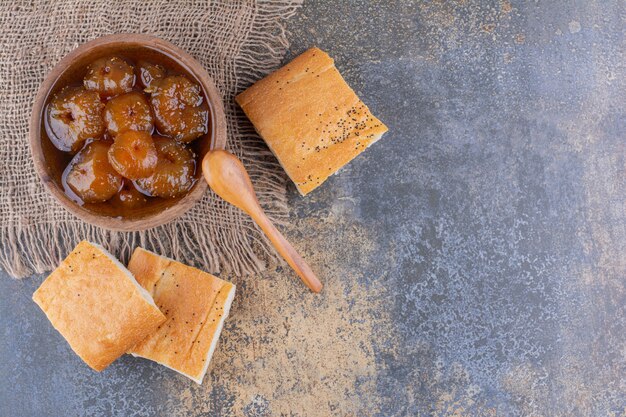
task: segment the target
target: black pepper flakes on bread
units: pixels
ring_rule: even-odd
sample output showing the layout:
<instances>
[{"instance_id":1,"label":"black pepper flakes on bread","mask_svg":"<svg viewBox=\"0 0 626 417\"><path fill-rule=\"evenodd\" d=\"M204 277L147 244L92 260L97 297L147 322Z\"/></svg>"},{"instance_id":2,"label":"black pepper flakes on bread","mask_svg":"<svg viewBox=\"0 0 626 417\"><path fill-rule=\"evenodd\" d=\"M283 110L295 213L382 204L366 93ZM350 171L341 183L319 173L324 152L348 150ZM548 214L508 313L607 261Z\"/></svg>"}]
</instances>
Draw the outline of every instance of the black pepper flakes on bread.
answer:
<instances>
[{"instance_id":1,"label":"black pepper flakes on bread","mask_svg":"<svg viewBox=\"0 0 626 417\"><path fill-rule=\"evenodd\" d=\"M335 66L332 58L320 49L311 48L280 69L261 80L237 96L236 100L279 161L302 195L306 195L375 142L388 130L382 122L372 115L368 108L347 84Z\"/></svg>"}]
</instances>

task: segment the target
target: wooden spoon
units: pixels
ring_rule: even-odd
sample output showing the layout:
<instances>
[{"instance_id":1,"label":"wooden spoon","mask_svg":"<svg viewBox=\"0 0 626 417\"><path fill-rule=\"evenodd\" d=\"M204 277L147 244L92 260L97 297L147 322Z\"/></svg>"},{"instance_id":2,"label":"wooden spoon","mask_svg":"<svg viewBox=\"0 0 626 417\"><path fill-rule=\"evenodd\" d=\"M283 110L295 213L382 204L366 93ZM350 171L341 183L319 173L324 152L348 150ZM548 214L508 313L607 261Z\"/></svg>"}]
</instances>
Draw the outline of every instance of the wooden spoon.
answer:
<instances>
[{"instance_id":1,"label":"wooden spoon","mask_svg":"<svg viewBox=\"0 0 626 417\"><path fill-rule=\"evenodd\" d=\"M270 221L260 206L248 174L245 168L238 158L224 150L214 150L208 152L202 160L202 170L204 177L212 190L223 199L244 211L253 219L271 241L275 248L300 277L305 284L314 292L319 292L322 288L322 284L312 271L308 265Z\"/></svg>"}]
</instances>

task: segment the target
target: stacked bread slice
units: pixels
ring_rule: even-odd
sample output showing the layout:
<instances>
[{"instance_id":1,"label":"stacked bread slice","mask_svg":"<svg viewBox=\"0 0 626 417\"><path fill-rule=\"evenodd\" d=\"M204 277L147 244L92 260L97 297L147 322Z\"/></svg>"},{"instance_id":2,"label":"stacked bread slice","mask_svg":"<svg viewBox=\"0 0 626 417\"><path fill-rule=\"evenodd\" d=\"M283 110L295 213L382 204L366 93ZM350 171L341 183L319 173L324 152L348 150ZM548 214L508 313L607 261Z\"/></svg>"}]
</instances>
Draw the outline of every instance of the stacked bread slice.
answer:
<instances>
[{"instance_id":1,"label":"stacked bread slice","mask_svg":"<svg viewBox=\"0 0 626 417\"><path fill-rule=\"evenodd\" d=\"M153 360L186 376L201 384L216 346L220 333L234 297L235 286L204 272L150 252L138 247L134 252L128 266L141 285L148 290L161 310L165 313L167 320L156 329L152 334L129 350L132 355Z\"/></svg>"},{"instance_id":2,"label":"stacked bread slice","mask_svg":"<svg viewBox=\"0 0 626 417\"><path fill-rule=\"evenodd\" d=\"M175 370L201 384L234 297L235 286L209 274L139 248L135 250L127 269L101 246L83 240L33 294L33 299L45 313L50 321L84 362L96 371L101 371L126 352L153 360Z\"/></svg>"}]
</instances>

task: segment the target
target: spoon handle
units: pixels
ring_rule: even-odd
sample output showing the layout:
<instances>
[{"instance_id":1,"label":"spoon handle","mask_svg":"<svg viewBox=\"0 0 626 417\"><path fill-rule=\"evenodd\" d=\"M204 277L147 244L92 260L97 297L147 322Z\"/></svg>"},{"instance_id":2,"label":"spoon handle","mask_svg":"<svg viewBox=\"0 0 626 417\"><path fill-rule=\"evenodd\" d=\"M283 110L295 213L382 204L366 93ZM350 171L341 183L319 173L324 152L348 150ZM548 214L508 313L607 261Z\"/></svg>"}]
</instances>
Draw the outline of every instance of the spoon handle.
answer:
<instances>
[{"instance_id":1,"label":"spoon handle","mask_svg":"<svg viewBox=\"0 0 626 417\"><path fill-rule=\"evenodd\" d=\"M262 210L258 210L250 214L253 219L259 226L270 240L275 248L300 277L310 290L316 293L320 292L322 288L322 284L309 266L293 247L286 239L276 228Z\"/></svg>"}]
</instances>

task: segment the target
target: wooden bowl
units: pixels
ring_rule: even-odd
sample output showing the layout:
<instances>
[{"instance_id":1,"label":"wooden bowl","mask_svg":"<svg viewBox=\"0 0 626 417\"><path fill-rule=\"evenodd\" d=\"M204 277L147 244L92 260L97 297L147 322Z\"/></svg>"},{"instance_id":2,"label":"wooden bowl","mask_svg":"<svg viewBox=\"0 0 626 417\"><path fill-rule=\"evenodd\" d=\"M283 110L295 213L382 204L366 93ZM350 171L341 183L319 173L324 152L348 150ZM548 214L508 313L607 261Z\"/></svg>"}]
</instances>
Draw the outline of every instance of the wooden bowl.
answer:
<instances>
[{"instance_id":1,"label":"wooden bowl","mask_svg":"<svg viewBox=\"0 0 626 417\"><path fill-rule=\"evenodd\" d=\"M164 224L182 215L194 205L203 195L207 188L207 184L202 178L201 173L197 172L197 179L192 189L183 197L170 203L166 202L145 212L134 213L132 217L106 215L88 209L75 202L65 194L54 159L46 156L46 149L51 148L44 129L45 107L50 96L66 83L70 73L75 73L96 59L105 56L118 54L132 56L132 51L138 51L164 55L191 76L201 85L210 109L210 132L195 141L195 151L200 154L196 164L199 172L202 156L209 150L226 148L226 121L221 97L208 73L193 57L173 44L152 36L136 34L117 34L102 37L81 45L66 56L52 69L41 85L35 98L30 123L30 145L35 168L45 187L67 210L88 223L112 230L127 231L143 230Z\"/></svg>"}]
</instances>

